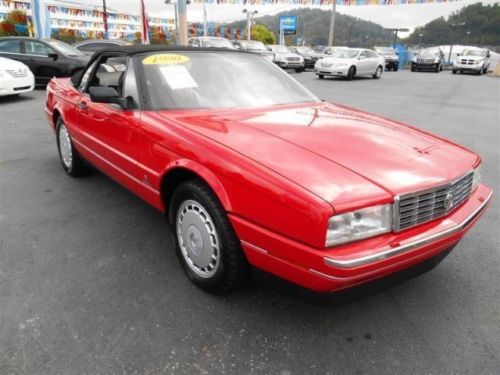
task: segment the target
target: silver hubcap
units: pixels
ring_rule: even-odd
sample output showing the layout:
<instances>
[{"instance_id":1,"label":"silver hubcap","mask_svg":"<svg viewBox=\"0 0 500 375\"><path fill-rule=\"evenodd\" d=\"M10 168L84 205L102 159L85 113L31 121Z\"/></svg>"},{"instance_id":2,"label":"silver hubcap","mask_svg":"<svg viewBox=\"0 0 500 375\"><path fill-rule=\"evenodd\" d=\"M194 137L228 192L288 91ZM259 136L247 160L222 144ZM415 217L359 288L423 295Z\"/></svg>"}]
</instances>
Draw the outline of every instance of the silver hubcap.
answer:
<instances>
[{"instance_id":1,"label":"silver hubcap","mask_svg":"<svg viewBox=\"0 0 500 375\"><path fill-rule=\"evenodd\" d=\"M68 132L65 126L62 123L59 129L59 145L62 159L63 163L67 168L71 168L72 164L72 151L71 140Z\"/></svg>"},{"instance_id":2,"label":"silver hubcap","mask_svg":"<svg viewBox=\"0 0 500 375\"><path fill-rule=\"evenodd\" d=\"M218 268L220 263L220 244L217 232L213 221L204 207L194 200L187 200L182 203L177 212L176 227L178 241L185 261L188 266L194 273L203 278L208 278L214 275Z\"/></svg>"}]
</instances>

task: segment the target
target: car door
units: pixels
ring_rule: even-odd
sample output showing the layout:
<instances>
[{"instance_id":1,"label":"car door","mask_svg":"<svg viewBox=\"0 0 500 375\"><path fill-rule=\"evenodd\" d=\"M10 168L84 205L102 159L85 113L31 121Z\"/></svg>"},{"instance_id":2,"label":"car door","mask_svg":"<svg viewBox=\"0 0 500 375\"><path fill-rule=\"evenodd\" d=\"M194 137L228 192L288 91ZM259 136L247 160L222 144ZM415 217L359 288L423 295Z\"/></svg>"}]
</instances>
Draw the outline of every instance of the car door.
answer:
<instances>
[{"instance_id":1,"label":"car door","mask_svg":"<svg viewBox=\"0 0 500 375\"><path fill-rule=\"evenodd\" d=\"M129 64L125 55L109 55L102 57L96 62L84 87L80 87L81 95L77 105L79 114L79 122L78 127L80 144L91 156L97 165L104 169L108 173L122 182L127 179L137 181L138 135L140 113L135 106L125 109L115 104L99 103L92 102L89 93L89 88L99 86L113 87L124 97L131 96L131 103L139 103L136 94L130 94L136 79L130 77L133 72L133 65Z\"/></svg>"},{"instance_id":2,"label":"car door","mask_svg":"<svg viewBox=\"0 0 500 375\"><path fill-rule=\"evenodd\" d=\"M39 83L46 83L53 77L60 77L64 75L62 73L65 69L64 57L59 55L57 51L45 43L37 40L24 40L23 42L24 46L23 51L26 57L26 63L34 74ZM56 54L60 57L55 58ZM50 57L49 55L54 55Z\"/></svg>"},{"instance_id":3,"label":"car door","mask_svg":"<svg viewBox=\"0 0 500 375\"><path fill-rule=\"evenodd\" d=\"M369 58L368 51L364 50L359 54L357 64L357 75L368 74L370 69L371 63Z\"/></svg>"},{"instance_id":4,"label":"car door","mask_svg":"<svg viewBox=\"0 0 500 375\"><path fill-rule=\"evenodd\" d=\"M369 71L366 73L374 74L377 68L380 64L380 57L375 52L371 51L366 51L368 55L369 65Z\"/></svg>"}]
</instances>

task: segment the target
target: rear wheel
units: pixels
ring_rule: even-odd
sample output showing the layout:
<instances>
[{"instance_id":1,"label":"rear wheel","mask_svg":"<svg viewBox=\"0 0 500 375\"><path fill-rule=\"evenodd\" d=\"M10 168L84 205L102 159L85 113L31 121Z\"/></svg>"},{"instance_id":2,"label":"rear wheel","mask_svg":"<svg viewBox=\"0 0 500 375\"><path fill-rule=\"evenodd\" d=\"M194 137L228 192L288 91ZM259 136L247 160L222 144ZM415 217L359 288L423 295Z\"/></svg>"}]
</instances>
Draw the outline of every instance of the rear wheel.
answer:
<instances>
[{"instance_id":1,"label":"rear wheel","mask_svg":"<svg viewBox=\"0 0 500 375\"><path fill-rule=\"evenodd\" d=\"M88 172L88 168L73 145L70 135L61 117L59 117L56 122L58 151L62 166L66 173L72 177L78 177L84 175Z\"/></svg>"},{"instance_id":2,"label":"rear wheel","mask_svg":"<svg viewBox=\"0 0 500 375\"><path fill-rule=\"evenodd\" d=\"M356 71L354 66L351 66L348 71L346 78L346 80L350 81L354 78L355 74Z\"/></svg>"},{"instance_id":3,"label":"rear wheel","mask_svg":"<svg viewBox=\"0 0 500 375\"><path fill-rule=\"evenodd\" d=\"M324 77L324 75L320 74L318 74L318 78L321 79L325 78Z\"/></svg>"},{"instance_id":4,"label":"rear wheel","mask_svg":"<svg viewBox=\"0 0 500 375\"><path fill-rule=\"evenodd\" d=\"M393 71L397 71L398 69L398 64L397 64L393 66Z\"/></svg>"},{"instance_id":5,"label":"rear wheel","mask_svg":"<svg viewBox=\"0 0 500 375\"><path fill-rule=\"evenodd\" d=\"M247 279L249 272L249 267L240 243L222 206L213 192L205 183L199 180L191 180L180 185L173 194L170 205L170 220L176 244L177 255L186 273L193 283L204 290L215 293L221 293L228 292L237 288Z\"/></svg>"},{"instance_id":6,"label":"rear wheel","mask_svg":"<svg viewBox=\"0 0 500 375\"><path fill-rule=\"evenodd\" d=\"M456 74L458 72L456 70L452 70L452 74Z\"/></svg>"},{"instance_id":7,"label":"rear wheel","mask_svg":"<svg viewBox=\"0 0 500 375\"><path fill-rule=\"evenodd\" d=\"M381 77L383 70L382 66L378 66L375 72L372 76L374 79L379 79Z\"/></svg>"},{"instance_id":8,"label":"rear wheel","mask_svg":"<svg viewBox=\"0 0 500 375\"><path fill-rule=\"evenodd\" d=\"M414 72L417 70L413 64L411 67L411 71Z\"/></svg>"}]
</instances>

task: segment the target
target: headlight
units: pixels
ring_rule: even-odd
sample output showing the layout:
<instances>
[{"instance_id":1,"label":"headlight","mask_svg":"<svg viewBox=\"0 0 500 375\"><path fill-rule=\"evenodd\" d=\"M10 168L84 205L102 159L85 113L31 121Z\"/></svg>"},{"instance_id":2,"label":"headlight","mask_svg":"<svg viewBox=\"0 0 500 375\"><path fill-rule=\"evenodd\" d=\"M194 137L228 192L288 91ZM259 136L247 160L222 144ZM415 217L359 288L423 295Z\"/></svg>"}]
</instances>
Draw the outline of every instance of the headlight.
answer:
<instances>
[{"instance_id":1,"label":"headlight","mask_svg":"<svg viewBox=\"0 0 500 375\"><path fill-rule=\"evenodd\" d=\"M478 186L481 181L481 166L479 166L474 170L473 175L472 187L471 191L474 191Z\"/></svg>"},{"instance_id":2,"label":"headlight","mask_svg":"<svg viewBox=\"0 0 500 375\"><path fill-rule=\"evenodd\" d=\"M476 62L475 64L477 65L480 65L484 63L484 60L482 59L477 61Z\"/></svg>"},{"instance_id":3,"label":"headlight","mask_svg":"<svg viewBox=\"0 0 500 375\"><path fill-rule=\"evenodd\" d=\"M328 247L358 240L370 237L384 233L390 232L392 228L392 204L386 204L367 208L331 217L328 222L325 245Z\"/></svg>"}]
</instances>

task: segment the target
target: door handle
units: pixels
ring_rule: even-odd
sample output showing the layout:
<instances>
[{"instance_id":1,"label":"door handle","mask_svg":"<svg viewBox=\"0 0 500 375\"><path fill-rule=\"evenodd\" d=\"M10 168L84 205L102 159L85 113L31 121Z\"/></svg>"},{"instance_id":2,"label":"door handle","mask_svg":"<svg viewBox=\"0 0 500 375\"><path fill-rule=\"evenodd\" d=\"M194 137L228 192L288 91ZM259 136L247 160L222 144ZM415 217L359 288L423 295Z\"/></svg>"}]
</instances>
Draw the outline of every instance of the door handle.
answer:
<instances>
[{"instance_id":1,"label":"door handle","mask_svg":"<svg viewBox=\"0 0 500 375\"><path fill-rule=\"evenodd\" d=\"M88 108L88 106L86 102L84 101L79 101L77 105L80 110L87 110Z\"/></svg>"}]
</instances>

